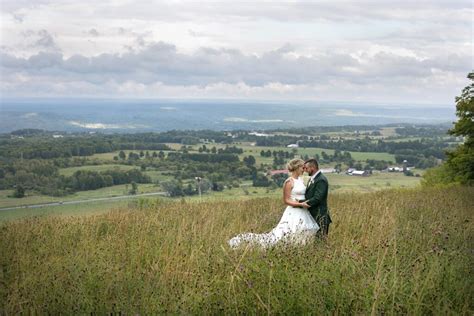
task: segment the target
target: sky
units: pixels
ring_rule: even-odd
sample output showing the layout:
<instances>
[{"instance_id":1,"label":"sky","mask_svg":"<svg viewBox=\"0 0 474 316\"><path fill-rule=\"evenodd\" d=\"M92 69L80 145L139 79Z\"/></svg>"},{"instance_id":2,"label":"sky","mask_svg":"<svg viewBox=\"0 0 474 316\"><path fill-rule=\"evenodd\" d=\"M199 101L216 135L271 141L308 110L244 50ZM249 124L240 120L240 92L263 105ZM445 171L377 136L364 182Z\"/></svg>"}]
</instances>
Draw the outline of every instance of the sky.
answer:
<instances>
[{"instance_id":1,"label":"sky","mask_svg":"<svg viewBox=\"0 0 474 316\"><path fill-rule=\"evenodd\" d=\"M231 99L287 101L342 102L401 104L431 104L453 106L455 97L469 82L466 76L473 68L473 9L471 0L425 1L386 0L370 1L191 1L68 0L60 1L38 0L1 0L0 80L0 98L49 97Z\"/></svg>"}]
</instances>

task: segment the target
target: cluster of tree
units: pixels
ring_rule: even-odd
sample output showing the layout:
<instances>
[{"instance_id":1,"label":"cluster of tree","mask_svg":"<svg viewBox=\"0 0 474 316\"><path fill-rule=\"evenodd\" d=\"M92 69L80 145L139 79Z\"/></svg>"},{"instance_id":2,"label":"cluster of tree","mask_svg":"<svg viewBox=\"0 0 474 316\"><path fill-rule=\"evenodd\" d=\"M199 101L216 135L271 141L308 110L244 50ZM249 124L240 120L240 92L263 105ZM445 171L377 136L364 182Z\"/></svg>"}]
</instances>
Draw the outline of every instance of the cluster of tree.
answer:
<instances>
[{"instance_id":1,"label":"cluster of tree","mask_svg":"<svg viewBox=\"0 0 474 316\"><path fill-rule=\"evenodd\" d=\"M53 135L54 132L42 130L40 129L22 129L20 130L13 131L9 134L16 136L28 137L31 136L49 136Z\"/></svg>"},{"instance_id":2,"label":"cluster of tree","mask_svg":"<svg viewBox=\"0 0 474 316\"><path fill-rule=\"evenodd\" d=\"M221 183L220 185L212 183L205 179L201 179L200 181L196 181L196 183L189 182L186 184L183 183L183 181L173 180L161 183L162 188L167 192L169 196L173 197L186 196L190 196L200 194L198 192L205 193L211 189L215 191L219 191L223 190L223 186Z\"/></svg>"},{"instance_id":3,"label":"cluster of tree","mask_svg":"<svg viewBox=\"0 0 474 316\"><path fill-rule=\"evenodd\" d=\"M235 146L230 146L226 145L226 147L217 149L214 145L212 148L209 148L205 145L203 145L197 149L201 153L223 154L242 154L244 150Z\"/></svg>"},{"instance_id":4,"label":"cluster of tree","mask_svg":"<svg viewBox=\"0 0 474 316\"><path fill-rule=\"evenodd\" d=\"M293 149L291 152L282 150L276 151L277 150L270 151L272 150L263 150L260 152L260 156L263 157L268 157L266 158L274 157L293 158L297 151L296 149Z\"/></svg>"},{"instance_id":5,"label":"cluster of tree","mask_svg":"<svg viewBox=\"0 0 474 316\"><path fill-rule=\"evenodd\" d=\"M228 135L228 133L222 131L202 130L197 131L195 130L174 130L160 133L148 133L126 134L122 134L122 142L128 141L134 143L179 143L187 145L194 145L200 143L201 140L227 144L232 143L232 137Z\"/></svg>"},{"instance_id":6,"label":"cluster of tree","mask_svg":"<svg viewBox=\"0 0 474 316\"><path fill-rule=\"evenodd\" d=\"M443 124L441 125L413 126L409 126L399 127L395 128L395 132L400 136L405 137L425 137L430 138L435 137L445 137L449 129L449 126Z\"/></svg>"},{"instance_id":7,"label":"cluster of tree","mask_svg":"<svg viewBox=\"0 0 474 316\"><path fill-rule=\"evenodd\" d=\"M385 170L389 167L390 163L390 162L383 160L381 160L367 159L364 167L359 169L360 168L356 168L356 169L361 170L373 170L371 169L378 170ZM354 164L354 167L359 167L359 165L355 166Z\"/></svg>"},{"instance_id":8,"label":"cluster of tree","mask_svg":"<svg viewBox=\"0 0 474 316\"><path fill-rule=\"evenodd\" d=\"M130 183L134 182L139 183L147 183L151 182L150 177L144 174L138 169L133 169L126 171L116 169L99 172L87 170L80 170L69 176L59 175L58 168L53 161L43 160L26 160L22 161L16 161L10 164L1 165L0 170L0 189L15 189L15 195L18 197L24 196L25 190L33 190L48 195L55 195L59 196L69 194L77 191L92 190L113 185Z\"/></svg>"},{"instance_id":9,"label":"cluster of tree","mask_svg":"<svg viewBox=\"0 0 474 316\"><path fill-rule=\"evenodd\" d=\"M63 189L67 191L78 191L93 190L114 185L136 183L150 183L151 179L149 176L145 175L138 169L133 169L126 171L115 169L113 170L108 170L99 172L88 170L80 170L75 172L72 176L63 178Z\"/></svg>"},{"instance_id":10,"label":"cluster of tree","mask_svg":"<svg viewBox=\"0 0 474 316\"><path fill-rule=\"evenodd\" d=\"M354 159L352 157L350 152L345 151L343 152L339 150L335 150L333 155L329 154L328 154L324 151L321 152L321 157L318 156L320 155L316 155L316 159L322 163L331 163L333 162L344 163L349 166L350 166L354 163Z\"/></svg>"},{"instance_id":11,"label":"cluster of tree","mask_svg":"<svg viewBox=\"0 0 474 316\"><path fill-rule=\"evenodd\" d=\"M182 161L180 162L189 161L206 162L213 163L217 163L225 161L228 162L235 162L239 161L239 157L234 154L207 154L191 153L173 152L169 152L168 155L168 159L171 159L175 161Z\"/></svg>"},{"instance_id":12,"label":"cluster of tree","mask_svg":"<svg viewBox=\"0 0 474 316\"><path fill-rule=\"evenodd\" d=\"M167 145L160 143L155 143L147 142L146 138L136 142L127 141L127 135L103 135L99 134L89 135L79 134L67 135L61 138L46 137L43 135L39 136L34 133L34 136L21 139L16 138L12 139L5 139L4 137L0 143L0 156L7 158L34 159L50 159L63 157L86 156L90 156L99 153L106 153L121 150L149 149L150 150L171 150Z\"/></svg>"},{"instance_id":13,"label":"cluster of tree","mask_svg":"<svg viewBox=\"0 0 474 316\"><path fill-rule=\"evenodd\" d=\"M290 152L281 150L279 151L275 151L272 153L273 157L273 167L276 169L285 165L289 160L294 158L295 157L295 153L294 152Z\"/></svg>"},{"instance_id":14,"label":"cluster of tree","mask_svg":"<svg viewBox=\"0 0 474 316\"><path fill-rule=\"evenodd\" d=\"M300 139L299 137L282 135L273 135L275 136L267 137L261 137L255 136L255 142L257 146L266 146L271 147L286 146L286 145L295 143Z\"/></svg>"},{"instance_id":15,"label":"cluster of tree","mask_svg":"<svg viewBox=\"0 0 474 316\"><path fill-rule=\"evenodd\" d=\"M127 154L122 150L121 150L118 155L113 158L116 161L123 161L128 160L128 162L133 162L144 158L147 159L156 159L154 158L162 159L165 157L165 153L161 150L157 153L158 152L154 151L150 154L149 150L144 152L143 150L138 153L131 151Z\"/></svg>"},{"instance_id":16,"label":"cluster of tree","mask_svg":"<svg viewBox=\"0 0 474 316\"><path fill-rule=\"evenodd\" d=\"M283 173L272 175L269 179L269 177L262 173L258 173L254 178L252 182L253 186L258 187L282 187L285 181L288 177L288 174L281 174Z\"/></svg>"},{"instance_id":17,"label":"cluster of tree","mask_svg":"<svg viewBox=\"0 0 474 316\"><path fill-rule=\"evenodd\" d=\"M89 157L63 157L61 158L56 158L51 160L56 167L61 168L76 167L88 165L100 165L104 164L104 162L98 159L92 159Z\"/></svg>"},{"instance_id":18,"label":"cluster of tree","mask_svg":"<svg viewBox=\"0 0 474 316\"><path fill-rule=\"evenodd\" d=\"M262 173L258 173L254 178L252 182L252 185L255 187L267 187L272 185L272 181L264 174Z\"/></svg>"},{"instance_id":19,"label":"cluster of tree","mask_svg":"<svg viewBox=\"0 0 474 316\"><path fill-rule=\"evenodd\" d=\"M405 162L405 160L407 164L411 166L415 166L416 168L425 169L434 167L438 165L439 164L438 159L433 156L426 157L426 156L420 154L416 154L415 153L411 154L401 154L395 155L395 158L396 162L400 164Z\"/></svg>"},{"instance_id":20,"label":"cluster of tree","mask_svg":"<svg viewBox=\"0 0 474 316\"><path fill-rule=\"evenodd\" d=\"M448 143L442 140L424 139L399 142L387 141L382 140L374 141L370 139L347 139L343 140L342 139L335 141L321 141L317 140L305 141L300 142L300 147L317 148L323 148L339 150L344 150L358 152L385 152L393 154L404 154L409 151L424 155L426 157L433 156L441 159L445 157L444 151L449 145Z\"/></svg>"},{"instance_id":21,"label":"cluster of tree","mask_svg":"<svg viewBox=\"0 0 474 316\"><path fill-rule=\"evenodd\" d=\"M469 72L468 77L472 82L463 89L460 96L456 97L456 113L458 120L449 132L451 135L465 138L463 143L453 150L447 152L447 159L446 163L437 168L429 169L424 176L424 185L431 186L446 185L454 183L471 186L474 185L474 72Z\"/></svg>"}]
</instances>

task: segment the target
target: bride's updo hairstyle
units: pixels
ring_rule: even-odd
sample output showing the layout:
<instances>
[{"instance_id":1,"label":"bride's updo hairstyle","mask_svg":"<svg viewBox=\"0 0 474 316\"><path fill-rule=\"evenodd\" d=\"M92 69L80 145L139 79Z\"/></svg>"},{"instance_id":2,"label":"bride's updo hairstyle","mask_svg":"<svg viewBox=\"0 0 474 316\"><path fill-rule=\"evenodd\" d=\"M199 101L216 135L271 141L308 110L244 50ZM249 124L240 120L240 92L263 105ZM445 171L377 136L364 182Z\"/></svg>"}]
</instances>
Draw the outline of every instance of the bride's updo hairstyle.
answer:
<instances>
[{"instance_id":1,"label":"bride's updo hairstyle","mask_svg":"<svg viewBox=\"0 0 474 316\"><path fill-rule=\"evenodd\" d=\"M287 168L289 172L293 172L299 168L299 167L304 166L304 161L302 159L297 158L290 160L287 164Z\"/></svg>"}]
</instances>

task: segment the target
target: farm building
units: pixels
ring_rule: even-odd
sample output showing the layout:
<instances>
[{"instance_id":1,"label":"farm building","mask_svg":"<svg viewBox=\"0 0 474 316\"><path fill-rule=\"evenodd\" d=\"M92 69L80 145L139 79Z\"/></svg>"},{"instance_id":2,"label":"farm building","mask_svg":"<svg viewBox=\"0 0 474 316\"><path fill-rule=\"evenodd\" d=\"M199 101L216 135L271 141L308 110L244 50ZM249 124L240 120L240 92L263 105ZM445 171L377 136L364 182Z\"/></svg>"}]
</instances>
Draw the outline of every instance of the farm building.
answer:
<instances>
[{"instance_id":1,"label":"farm building","mask_svg":"<svg viewBox=\"0 0 474 316\"><path fill-rule=\"evenodd\" d=\"M332 168L323 168L321 169L320 169L322 173L336 173L337 171L336 169Z\"/></svg>"},{"instance_id":2,"label":"farm building","mask_svg":"<svg viewBox=\"0 0 474 316\"><path fill-rule=\"evenodd\" d=\"M284 169L282 170L270 170L267 174L271 176L278 174L288 174L288 170Z\"/></svg>"},{"instance_id":3,"label":"farm building","mask_svg":"<svg viewBox=\"0 0 474 316\"><path fill-rule=\"evenodd\" d=\"M370 175L370 171L366 170L356 170L351 168L347 170L346 174L354 176L368 176Z\"/></svg>"}]
</instances>

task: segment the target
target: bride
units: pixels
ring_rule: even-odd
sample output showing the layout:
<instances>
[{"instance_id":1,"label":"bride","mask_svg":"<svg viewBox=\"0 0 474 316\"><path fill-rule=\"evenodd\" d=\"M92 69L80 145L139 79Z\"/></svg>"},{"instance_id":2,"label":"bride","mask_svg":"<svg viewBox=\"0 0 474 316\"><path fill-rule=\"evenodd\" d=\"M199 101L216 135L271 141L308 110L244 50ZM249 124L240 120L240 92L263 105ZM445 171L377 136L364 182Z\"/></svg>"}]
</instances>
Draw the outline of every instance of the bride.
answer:
<instances>
[{"instance_id":1,"label":"bride","mask_svg":"<svg viewBox=\"0 0 474 316\"><path fill-rule=\"evenodd\" d=\"M289 242L299 244L304 244L310 238L314 237L319 228L317 223L308 210L302 207L305 196L306 187L303 181L302 176L304 169L304 161L300 159L293 159L287 164L287 168L290 173L290 177L285 182L283 186L283 201L287 206L277 226L267 233L258 234L254 233L245 233L237 235L228 241L229 245L234 248L238 247L243 243L250 243L265 247L274 245L280 241Z\"/></svg>"}]
</instances>

